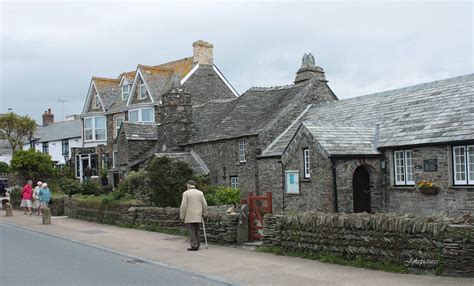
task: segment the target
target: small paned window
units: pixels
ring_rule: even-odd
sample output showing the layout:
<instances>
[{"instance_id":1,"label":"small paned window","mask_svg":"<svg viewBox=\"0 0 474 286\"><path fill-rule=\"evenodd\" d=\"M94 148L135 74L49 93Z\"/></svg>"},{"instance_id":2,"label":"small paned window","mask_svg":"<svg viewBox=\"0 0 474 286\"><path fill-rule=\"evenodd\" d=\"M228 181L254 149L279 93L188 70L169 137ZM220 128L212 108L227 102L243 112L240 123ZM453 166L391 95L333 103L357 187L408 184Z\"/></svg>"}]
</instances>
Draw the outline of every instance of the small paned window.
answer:
<instances>
[{"instance_id":1,"label":"small paned window","mask_svg":"<svg viewBox=\"0 0 474 286\"><path fill-rule=\"evenodd\" d=\"M394 165L395 181L395 185L408 185L410 186L415 184L414 179L414 175L413 171L414 167L413 160L413 150L398 150L394 152Z\"/></svg>"},{"instance_id":2,"label":"small paned window","mask_svg":"<svg viewBox=\"0 0 474 286\"><path fill-rule=\"evenodd\" d=\"M238 176L231 176L230 179L231 187L234 188L238 188L239 186L238 180Z\"/></svg>"},{"instance_id":3,"label":"small paned window","mask_svg":"<svg viewBox=\"0 0 474 286\"><path fill-rule=\"evenodd\" d=\"M453 146L453 159L454 185L474 185L474 145L465 145L461 146Z\"/></svg>"},{"instance_id":4,"label":"small paned window","mask_svg":"<svg viewBox=\"0 0 474 286\"><path fill-rule=\"evenodd\" d=\"M246 158L247 140L245 138L241 138L239 141L239 161L242 163L246 162Z\"/></svg>"},{"instance_id":5,"label":"small paned window","mask_svg":"<svg viewBox=\"0 0 474 286\"><path fill-rule=\"evenodd\" d=\"M304 178L309 179L310 177L310 157L309 150L308 148L304 148L303 151L303 162Z\"/></svg>"}]
</instances>

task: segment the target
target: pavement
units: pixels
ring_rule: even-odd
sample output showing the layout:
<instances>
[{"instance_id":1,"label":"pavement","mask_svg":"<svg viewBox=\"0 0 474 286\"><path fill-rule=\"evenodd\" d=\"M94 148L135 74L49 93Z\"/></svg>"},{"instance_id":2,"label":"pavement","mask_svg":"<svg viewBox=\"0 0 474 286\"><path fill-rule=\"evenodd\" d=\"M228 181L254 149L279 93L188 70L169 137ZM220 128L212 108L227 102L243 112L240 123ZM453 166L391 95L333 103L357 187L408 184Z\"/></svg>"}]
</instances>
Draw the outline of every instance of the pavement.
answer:
<instances>
[{"instance_id":1,"label":"pavement","mask_svg":"<svg viewBox=\"0 0 474 286\"><path fill-rule=\"evenodd\" d=\"M14 211L14 217L7 217L0 213L0 224L19 227L88 246L174 268L179 270L192 272L210 278L215 278L232 284L249 285L380 285L388 286L393 285L431 285L473 285L473 279L466 278L444 277L428 275L398 274L337 265L299 258L287 257L253 251L234 246L225 246L210 244L207 250L202 243L200 251L196 252L187 251L189 244L184 237L100 224L62 217L52 217L52 225L41 225L41 217L33 216L26 216L20 211Z\"/></svg>"}]
</instances>

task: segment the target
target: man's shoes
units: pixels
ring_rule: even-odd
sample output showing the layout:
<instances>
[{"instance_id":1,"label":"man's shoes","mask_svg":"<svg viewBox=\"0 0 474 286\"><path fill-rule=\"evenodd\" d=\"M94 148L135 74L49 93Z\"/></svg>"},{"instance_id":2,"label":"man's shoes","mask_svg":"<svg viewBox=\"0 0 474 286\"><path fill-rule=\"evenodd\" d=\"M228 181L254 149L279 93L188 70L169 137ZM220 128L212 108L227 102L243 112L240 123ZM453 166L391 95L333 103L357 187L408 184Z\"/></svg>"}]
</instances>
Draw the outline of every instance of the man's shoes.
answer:
<instances>
[{"instance_id":1,"label":"man's shoes","mask_svg":"<svg viewBox=\"0 0 474 286\"><path fill-rule=\"evenodd\" d=\"M192 247L187 249L189 251L198 251L198 248L194 248Z\"/></svg>"}]
</instances>

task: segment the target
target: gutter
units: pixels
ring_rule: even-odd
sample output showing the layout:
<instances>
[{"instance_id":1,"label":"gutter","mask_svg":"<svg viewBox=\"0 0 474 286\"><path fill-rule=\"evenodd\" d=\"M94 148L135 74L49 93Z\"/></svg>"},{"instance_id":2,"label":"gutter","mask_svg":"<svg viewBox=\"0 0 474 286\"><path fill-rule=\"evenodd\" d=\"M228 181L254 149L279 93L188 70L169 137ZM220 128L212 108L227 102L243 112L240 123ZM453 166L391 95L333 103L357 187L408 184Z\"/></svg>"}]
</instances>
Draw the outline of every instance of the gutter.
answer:
<instances>
[{"instance_id":1,"label":"gutter","mask_svg":"<svg viewBox=\"0 0 474 286\"><path fill-rule=\"evenodd\" d=\"M333 178L333 187L334 205L334 209L335 213L338 213L338 197L337 184L336 169L336 165L335 158L331 157L331 166Z\"/></svg>"}]
</instances>

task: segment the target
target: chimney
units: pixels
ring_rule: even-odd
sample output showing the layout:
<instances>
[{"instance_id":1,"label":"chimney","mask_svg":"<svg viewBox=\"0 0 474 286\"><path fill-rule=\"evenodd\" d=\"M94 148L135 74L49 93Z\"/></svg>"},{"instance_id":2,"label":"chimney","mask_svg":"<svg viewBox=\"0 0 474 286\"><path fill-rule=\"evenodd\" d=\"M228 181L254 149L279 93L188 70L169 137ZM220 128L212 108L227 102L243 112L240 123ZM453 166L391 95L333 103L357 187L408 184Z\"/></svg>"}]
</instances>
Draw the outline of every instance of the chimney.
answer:
<instances>
[{"instance_id":1,"label":"chimney","mask_svg":"<svg viewBox=\"0 0 474 286\"><path fill-rule=\"evenodd\" d=\"M314 56L310 53L307 54L305 53L302 60L302 64L300 68L297 72L297 74L294 82L295 84L309 80L314 78L320 81L327 82L322 68L315 65L315 61Z\"/></svg>"},{"instance_id":2,"label":"chimney","mask_svg":"<svg viewBox=\"0 0 474 286\"><path fill-rule=\"evenodd\" d=\"M200 40L199 40L193 43L193 61L201 65L212 65L213 63L213 45L210 43Z\"/></svg>"},{"instance_id":3,"label":"chimney","mask_svg":"<svg viewBox=\"0 0 474 286\"><path fill-rule=\"evenodd\" d=\"M48 110L44 112L44 114L42 116L43 122L43 126L45 126L51 123L54 123L54 114L51 113L51 109L49 107Z\"/></svg>"}]
</instances>

